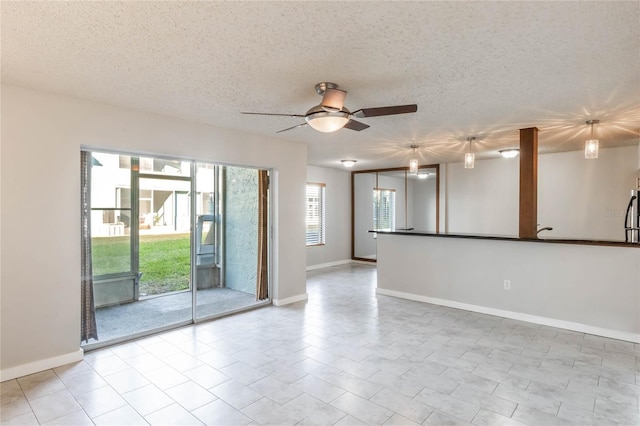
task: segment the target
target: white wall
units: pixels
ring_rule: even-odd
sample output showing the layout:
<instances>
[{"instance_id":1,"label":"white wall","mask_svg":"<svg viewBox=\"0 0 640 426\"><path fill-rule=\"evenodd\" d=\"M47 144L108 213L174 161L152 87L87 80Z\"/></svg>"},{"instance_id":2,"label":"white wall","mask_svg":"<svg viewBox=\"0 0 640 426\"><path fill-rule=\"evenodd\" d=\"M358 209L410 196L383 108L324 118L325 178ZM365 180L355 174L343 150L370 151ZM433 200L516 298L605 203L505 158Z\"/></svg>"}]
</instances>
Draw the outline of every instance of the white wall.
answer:
<instances>
[{"instance_id":1,"label":"white wall","mask_svg":"<svg viewBox=\"0 0 640 426\"><path fill-rule=\"evenodd\" d=\"M402 235L378 234L377 284L379 293L565 328L640 343L640 247L593 246L539 242L489 240ZM511 280L511 290L504 290L504 280Z\"/></svg>"},{"instance_id":2,"label":"white wall","mask_svg":"<svg viewBox=\"0 0 640 426\"><path fill-rule=\"evenodd\" d=\"M350 262L351 256L351 173L347 171L314 166L307 166L307 182L322 183L326 184L325 193L325 237L326 241L325 245L307 247L307 267L312 267L322 265Z\"/></svg>"},{"instance_id":3,"label":"white wall","mask_svg":"<svg viewBox=\"0 0 640 426\"><path fill-rule=\"evenodd\" d=\"M638 146L608 149L601 149L597 160L585 160L583 152L571 152L540 156L538 184L538 222L543 226L551 226L555 229L544 236L587 239L624 240L624 216L631 192L635 185L636 155Z\"/></svg>"},{"instance_id":4,"label":"white wall","mask_svg":"<svg viewBox=\"0 0 640 426\"><path fill-rule=\"evenodd\" d=\"M553 227L554 231L545 231L539 236L546 237L586 239L624 240L623 224L625 210L638 168L638 145L618 148L601 149L598 160L585 160L582 152L571 152L540 155L538 167L538 221L541 227ZM466 233L508 235L518 235L519 183L519 158L476 161L474 169L464 169L463 163L448 164L444 176L446 183L445 197L446 209L447 231L453 233Z\"/></svg>"},{"instance_id":5,"label":"white wall","mask_svg":"<svg viewBox=\"0 0 640 426\"><path fill-rule=\"evenodd\" d=\"M446 180L447 231L451 233L468 233L498 235L518 235L519 203L518 193L519 189L519 159L514 159L497 159L476 161L474 169L465 169L463 163L452 163L447 165L446 171L443 175Z\"/></svg>"},{"instance_id":6,"label":"white wall","mask_svg":"<svg viewBox=\"0 0 640 426\"><path fill-rule=\"evenodd\" d=\"M80 147L163 155L274 169L272 199L274 208L273 273L273 303L306 297L305 271L304 204L307 146L215 128L207 125L9 86L2 85L2 125L1 202L2 206L1 241L1 351L0 372L3 379L47 368L68 361L80 352Z\"/></svg>"}]
</instances>

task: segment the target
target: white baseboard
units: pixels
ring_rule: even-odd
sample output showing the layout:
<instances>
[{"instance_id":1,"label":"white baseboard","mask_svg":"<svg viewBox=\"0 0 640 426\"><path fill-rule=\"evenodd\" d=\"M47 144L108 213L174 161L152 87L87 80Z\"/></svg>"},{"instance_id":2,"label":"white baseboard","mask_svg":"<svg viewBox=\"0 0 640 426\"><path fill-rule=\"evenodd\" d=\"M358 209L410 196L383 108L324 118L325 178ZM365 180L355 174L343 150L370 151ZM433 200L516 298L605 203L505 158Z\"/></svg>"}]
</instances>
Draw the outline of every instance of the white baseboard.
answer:
<instances>
[{"instance_id":1,"label":"white baseboard","mask_svg":"<svg viewBox=\"0 0 640 426\"><path fill-rule=\"evenodd\" d=\"M76 351L54 357L49 358L1 370L0 371L0 382L2 382L32 374L82 360L84 356L84 352L82 348L80 348Z\"/></svg>"},{"instance_id":2,"label":"white baseboard","mask_svg":"<svg viewBox=\"0 0 640 426\"><path fill-rule=\"evenodd\" d=\"M280 299L273 299L272 301L273 305L278 306L283 306L289 304L308 300L308 295L309 294L305 293L300 295L294 296L288 298Z\"/></svg>"},{"instance_id":3,"label":"white baseboard","mask_svg":"<svg viewBox=\"0 0 640 426\"><path fill-rule=\"evenodd\" d=\"M434 298L408 293L385 289L377 288L375 293L415 301L427 303L459 309L512 319L537 324L595 335L636 343L640 343L640 334L603 328L574 322L555 319L522 313L463 303L449 300Z\"/></svg>"},{"instance_id":4,"label":"white baseboard","mask_svg":"<svg viewBox=\"0 0 640 426\"><path fill-rule=\"evenodd\" d=\"M319 269L336 266L353 263L351 259L343 259L345 260L336 261L322 264L312 265L306 267L306 271L309 271Z\"/></svg>"}]
</instances>

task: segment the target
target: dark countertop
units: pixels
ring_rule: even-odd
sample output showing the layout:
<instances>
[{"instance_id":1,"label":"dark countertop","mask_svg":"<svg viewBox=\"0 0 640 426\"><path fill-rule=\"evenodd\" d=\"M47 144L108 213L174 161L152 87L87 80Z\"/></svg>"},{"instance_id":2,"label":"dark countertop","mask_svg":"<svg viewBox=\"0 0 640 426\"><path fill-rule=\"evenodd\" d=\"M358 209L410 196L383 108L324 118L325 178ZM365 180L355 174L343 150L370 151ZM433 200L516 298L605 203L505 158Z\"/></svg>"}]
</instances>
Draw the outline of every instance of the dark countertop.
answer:
<instances>
[{"instance_id":1,"label":"dark countertop","mask_svg":"<svg viewBox=\"0 0 640 426\"><path fill-rule=\"evenodd\" d=\"M369 230L378 234L399 235L406 235L445 238L477 239L484 240L514 241L519 242L549 243L558 244L588 245L617 247L640 248L640 243L626 243L621 241L605 240L593 240L550 238L520 238L516 236L479 234L451 233L438 233L425 231L413 230L379 231Z\"/></svg>"}]
</instances>

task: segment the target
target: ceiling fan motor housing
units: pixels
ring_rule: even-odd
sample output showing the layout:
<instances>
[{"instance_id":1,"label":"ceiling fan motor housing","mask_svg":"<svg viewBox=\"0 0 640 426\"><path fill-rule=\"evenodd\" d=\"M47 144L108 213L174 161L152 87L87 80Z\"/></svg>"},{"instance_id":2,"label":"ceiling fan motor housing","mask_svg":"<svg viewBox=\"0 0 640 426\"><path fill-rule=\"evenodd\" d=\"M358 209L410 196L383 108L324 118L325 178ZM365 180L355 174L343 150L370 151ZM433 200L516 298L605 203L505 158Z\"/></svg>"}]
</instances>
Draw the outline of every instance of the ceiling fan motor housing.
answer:
<instances>
[{"instance_id":1,"label":"ceiling fan motor housing","mask_svg":"<svg viewBox=\"0 0 640 426\"><path fill-rule=\"evenodd\" d=\"M318 83L315 87L317 93L323 97L321 104L320 104L325 111L330 112L337 112L343 110L344 102L347 92L338 88L338 85L334 83L322 82L324 83Z\"/></svg>"}]
</instances>

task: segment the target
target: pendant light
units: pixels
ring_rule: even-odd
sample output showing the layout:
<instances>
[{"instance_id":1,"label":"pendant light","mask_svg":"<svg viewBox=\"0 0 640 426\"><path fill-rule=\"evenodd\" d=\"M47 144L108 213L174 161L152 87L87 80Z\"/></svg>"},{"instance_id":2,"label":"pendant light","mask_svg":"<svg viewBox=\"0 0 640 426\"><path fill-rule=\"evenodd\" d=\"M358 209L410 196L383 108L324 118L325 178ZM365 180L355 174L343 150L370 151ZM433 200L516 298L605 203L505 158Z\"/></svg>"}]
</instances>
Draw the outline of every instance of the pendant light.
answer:
<instances>
[{"instance_id":1,"label":"pendant light","mask_svg":"<svg viewBox=\"0 0 640 426\"><path fill-rule=\"evenodd\" d=\"M585 123L590 126L590 139L585 141L585 159L598 159L599 144L599 140L594 138L594 132L593 125L599 123L599 120L589 120Z\"/></svg>"},{"instance_id":2,"label":"pendant light","mask_svg":"<svg viewBox=\"0 0 640 426\"><path fill-rule=\"evenodd\" d=\"M409 173L413 174L417 174L418 172L418 168L419 162L417 157L416 156L416 150L418 147L418 145L411 145L412 151L412 157L409 162Z\"/></svg>"},{"instance_id":3,"label":"pendant light","mask_svg":"<svg viewBox=\"0 0 640 426\"><path fill-rule=\"evenodd\" d=\"M464 165L465 169L473 169L474 167L475 154L472 152L472 142L477 138L473 137L468 137L467 140L469 143L469 152L465 154L465 158Z\"/></svg>"}]
</instances>

